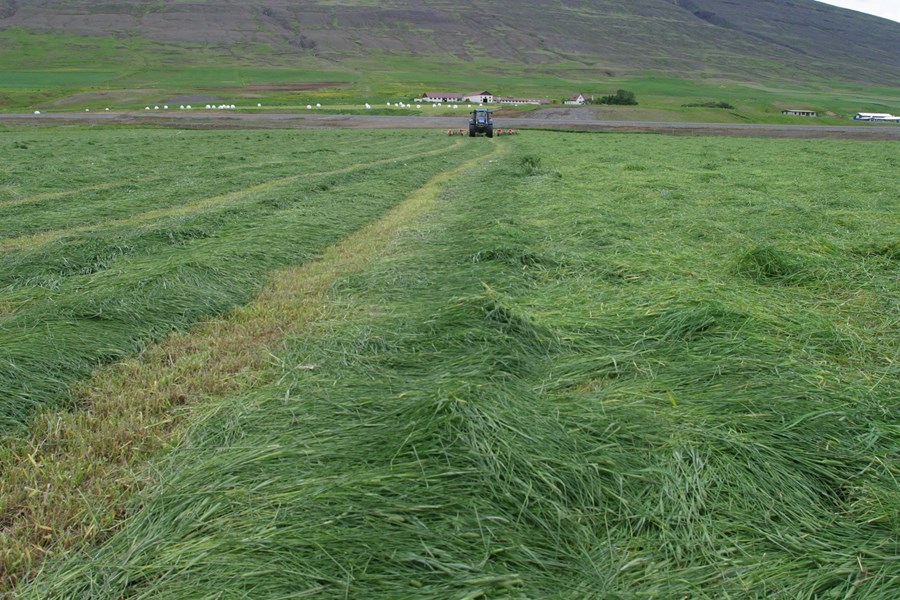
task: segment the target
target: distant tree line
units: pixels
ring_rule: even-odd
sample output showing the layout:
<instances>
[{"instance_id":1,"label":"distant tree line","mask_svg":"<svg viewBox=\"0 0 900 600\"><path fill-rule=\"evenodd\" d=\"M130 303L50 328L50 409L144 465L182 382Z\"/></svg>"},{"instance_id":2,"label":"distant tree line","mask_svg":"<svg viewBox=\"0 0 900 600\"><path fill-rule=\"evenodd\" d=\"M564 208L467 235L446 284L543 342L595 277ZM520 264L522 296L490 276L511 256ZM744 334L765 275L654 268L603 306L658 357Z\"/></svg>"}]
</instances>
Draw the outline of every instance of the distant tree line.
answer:
<instances>
[{"instance_id":1,"label":"distant tree line","mask_svg":"<svg viewBox=\"0 0 900 600\"><path fill-rule=\"evenodd\" d=\"M593 100L591 102L595 104L608 105L638 105L634 92L622 89L618 89L615 94L603 96Z\"/></svg>"},{"instance_id":2,"label":"distant tree line","mask_svg":"<svg viewBox=\"0 0 900 600\"><path fill-rule=\"evenodd\" d=\"M720 101L709 101L711 102L697 103L683 104L682 107L703 107L708 108L731 109L736 108L728 102Z\"/></svg>"}]
</instances>

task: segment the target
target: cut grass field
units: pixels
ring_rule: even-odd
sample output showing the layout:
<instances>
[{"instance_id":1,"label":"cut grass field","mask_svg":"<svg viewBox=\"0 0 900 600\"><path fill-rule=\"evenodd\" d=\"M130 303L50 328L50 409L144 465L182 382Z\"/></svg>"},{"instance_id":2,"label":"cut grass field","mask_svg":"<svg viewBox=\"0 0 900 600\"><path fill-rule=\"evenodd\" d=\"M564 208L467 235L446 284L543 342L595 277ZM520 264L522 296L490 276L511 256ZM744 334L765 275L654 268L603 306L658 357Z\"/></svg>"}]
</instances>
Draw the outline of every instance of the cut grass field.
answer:
<instances>
[{"instance_id":1,"label":"cut grass field","mask_svg":"<svg viewBox=\"0 0 900 600\"><path fill-rule=\"evenodd\" d=\"M398 201L402 194L471 151L457 142L406 134L378 133L364 138L340 132L293 134L278 132L226 135L205 133L132 130L59 136L57 132L31 131L7 137L13 159L4 165L0 187L0 262L4 327L0 335L0 358L9 368L0 371L0 384L5 400L0 409L0 428L11 429L27 421L35 407L62 402L70 380L87 374L95 363L138 350L144 340L160 336L203 315L218 312L245 300L260 285L259 272L305 260ZM339 140L348 135L355 141L345 145Z\"/></svg>"},{"instance_id":2,"label":"cut grass field","mask_svg":"<svg viewBox=\"0 0 900 600\"><path fill-rule=\"evenodd\" d=\"M111 190L133 175L113 169L83 176L84 197L24 165L5 165L1 207L22 220L23 234L4 234L15 272L0 296L0 332L49 330L61 313L71 326L98 321L97 308L130 317L133 338L114 352L116 327L44 340L44 354L75 355L66 345L89 337L102 352L85 363L59 363L49 383L28 383L16 404L2 461L3 483L34 478L27 487L6 485L0 498L2 535L26 540L5 565L26 574L41 558L23 556L34 543L52 555L34 581L16 588L20 597L285 597L300 594L383 598L572 597L894 597L900 521L898 479L898 189L896 143L775 140L527 132L519 137L454 141L432 132L353 133L190 133L197 162L149 151L141 168L158 192L112 202ZM160 146L174 131L6 132L0 136L32 147L65 141L84 153L89 140L116 157L130 143ZM252 303L86 377L93 361L107 361L145 344L148 337L248 298L274 269L296 263L306 265L277 272ZM250 135L255 151L230 180L213 157ZM161 243L150 234L188 215L208 234ZM151 416L108 438L84 432L143 409ZM99 237L132 249L105 262L78 245ZM91 482L52 471L65 456L68 472L111 464L119 470ZM147 166L198 178L182 196ZM328 163L312 166L288 158L300 138ZM323 248L404 200L388 217L328 252ZM58 508L80 506L51 526L41 500L59 492ZM227 201L210 201L292 176L285 160L305 176ZM139 287L149 264L174 290ZM399 160L356 173L354 166L380 159L388 146ZM69 272L53 248L67 242L79 268ZM40 380L49 369L35 359L17 373ZM179 279L187 263L214 276ZM139 312L165 300L180 309ZM68 411L55 410L75 382ZM106 449L91 460L93 439ZM140 453L126 449L155 437ZM133 401L159 406L131 411Z\"/></svg>"}]
</instances>

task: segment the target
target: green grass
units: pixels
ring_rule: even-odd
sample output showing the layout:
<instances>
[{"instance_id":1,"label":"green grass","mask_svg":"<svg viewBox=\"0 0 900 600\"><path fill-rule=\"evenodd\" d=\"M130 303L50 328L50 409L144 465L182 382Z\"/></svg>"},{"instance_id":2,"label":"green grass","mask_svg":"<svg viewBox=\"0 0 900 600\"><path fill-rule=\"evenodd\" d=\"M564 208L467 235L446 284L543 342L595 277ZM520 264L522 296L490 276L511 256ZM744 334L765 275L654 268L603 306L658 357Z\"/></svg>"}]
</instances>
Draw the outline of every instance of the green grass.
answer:
<instances>
[{"instance_id":1,"label":"green grass","mask_svg":"<svg viewBox=\"0 0 900 600\"><path fill-rule=\"evenodd\" d=\"M239 46L231 49L161 42L135 37L124 38L75 36L8 29L0 32L0 81L0 110L7 112L28 110L115 109L140 109L149 104L162 104L167 98L185 94L219 95L222 102L254 107L260 101L267 109L282 108L290 111L318 101L330 106L407 101L427 91L488 89L496 95L541 97L559 102L578 92L602 97L621 87L636 92L640 107L608 111L603 118L678 121L809 123L780 115L784 108L812 109L822 113L819 123L847 123L847 117L860 111L900 112L898 89L805 78L760 81L700 73L694 80L662 72L610 75L596 67L554 58L537 70L526 65L499 63L490 56L475 55L468 62L451 55L419 56L381 51L333 62L310 56L288 59L277 53ZM341 82L340 86L305 92L240 90L252 83ZM683 108L683 104L725 100L736 107L729 111Z\"/></svg>"},{"instance_id":2,"label":"green grass","mask_svg":"<svg viewBox=\"0 0 900 600\"><path fill-rule=\"evenodd\" d=\"M434 133L273 132L229 133L145 130L82 132L38 131L0 133L0 144L10 149L0 175L0 245L3 249L0 282L0 390L0 429L25 425L36 409L65 403L69 384L99 364L135 351L148 341L246 300L261 285L261 272L314 258L323 246L344 236L404 198L404 194L472 151Z\"/></svg>"},{"instance_id":3,"label":"green grass","mask_svg":"<svg viewBox=\"0 0 900 600\"><path fill-rule=\"evenodd\" d=\"M896 147L893 143L536 133L465 144L466 152L498 144L505 151L459 179L442 195L436 211L404 230L374 266L333 286L329 310L311 333L290 336L271 361L268 384L199 409L188 437L152 465L159 481L131 503L122 530L101 545L51 563L21 597L286 597L299 594L377 598L691 597L892 598L899 583L896 567L900 503L897 457L898 220ZM240 245L257 262L260 235ZM336 194L329 205L334 216L350 209Z\"/></svg>"},{"instance_id":4,"label":"green grass","mask_svg":"<svg viewBox=\"0 0 900 600\"><path fill-rule=\"evenodd\" d=\"M173 90L183 89L192 90L208 87L242 87L248 84L258 83L313 82L344 82L353 77L351 72L333 70L329 71L293 68L269 68L243 67L217 68L204 65L179 69L163 69L143 70L118 80L117 85L128 86L132 85L160 87Z\"/></svg>"},{"instance_id":5,"label":"green grass","mask_svg":"<svg viewBox=\"0 0 900 600\"><path fill-rule=\"evenodd\" d=\"M88 86L106 82L117 76L116 72L77 70L67 71L63 70L53 71L2 71L3 88L23 88L27 89L43 87L49 85L63 87L61 88Z\"/></svg>"}]
</instances>

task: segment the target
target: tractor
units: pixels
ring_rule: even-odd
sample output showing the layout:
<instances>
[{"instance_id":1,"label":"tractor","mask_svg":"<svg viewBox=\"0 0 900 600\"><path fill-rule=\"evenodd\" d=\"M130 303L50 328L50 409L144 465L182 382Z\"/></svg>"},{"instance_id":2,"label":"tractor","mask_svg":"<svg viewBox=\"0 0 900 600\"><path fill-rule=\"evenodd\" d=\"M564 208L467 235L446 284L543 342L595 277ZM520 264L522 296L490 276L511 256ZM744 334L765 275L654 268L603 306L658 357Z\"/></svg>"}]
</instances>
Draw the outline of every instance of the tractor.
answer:
<instances>
[{"instance_id":1,"label":"tractor","mask_svg":"<svg viewBox=\"0 0 900 600\"><path fill-rule=\"evenodd\" d=\"M479 108L474 110L470 113L469 126L469 136L474 137L479 134L484 134L489 138L493 138L493 123L490 109Z\"/></svg>"}]
</instances>

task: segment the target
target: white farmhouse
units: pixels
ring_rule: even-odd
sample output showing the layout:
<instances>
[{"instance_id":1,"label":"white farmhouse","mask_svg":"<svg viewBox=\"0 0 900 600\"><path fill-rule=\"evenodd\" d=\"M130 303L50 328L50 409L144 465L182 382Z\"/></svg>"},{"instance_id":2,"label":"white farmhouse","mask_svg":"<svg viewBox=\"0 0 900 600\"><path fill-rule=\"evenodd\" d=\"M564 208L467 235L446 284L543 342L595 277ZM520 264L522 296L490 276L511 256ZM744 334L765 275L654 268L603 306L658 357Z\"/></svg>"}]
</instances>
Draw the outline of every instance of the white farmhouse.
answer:
<instances>
[{"instance_id":1,"label":"white farmhouse","mask_svg":"<svg viewBox=\"0 0 900 600\"><path fill-rule=\"evenodd\" d=\"M479 91L477 92L471 92L463 95L462 101L478 104L490 103L494 103L494 96L488 91Z\"/></svg>"},{"instance_id":2,"label":"white farmhouse","mask_svg":"<svg viewBox=\"0 0 900 600\"><path fill-rule=\"evenodd\" d=\"M565 101L564 104L569 105L584 105L588 98L583 94L576 94Z\"/></svg>"}]
</instances>

